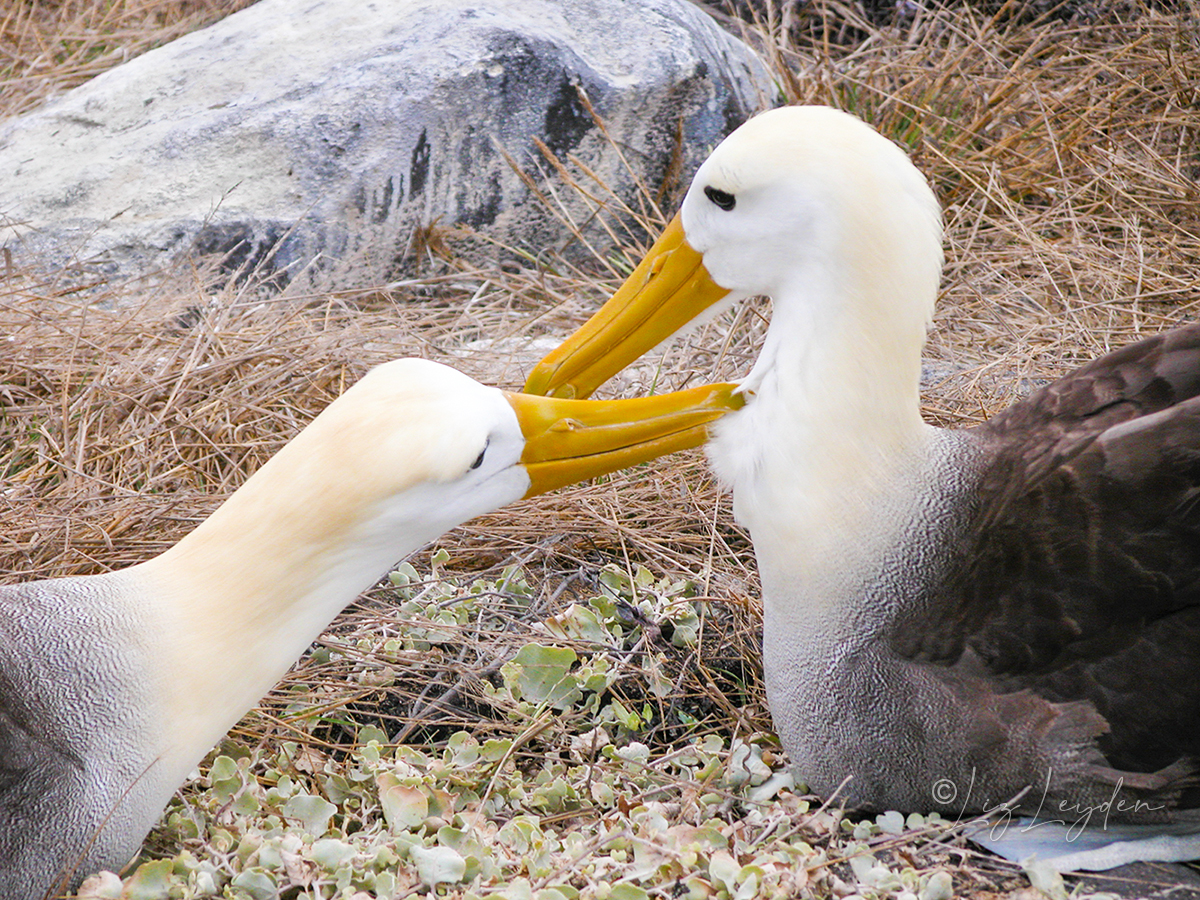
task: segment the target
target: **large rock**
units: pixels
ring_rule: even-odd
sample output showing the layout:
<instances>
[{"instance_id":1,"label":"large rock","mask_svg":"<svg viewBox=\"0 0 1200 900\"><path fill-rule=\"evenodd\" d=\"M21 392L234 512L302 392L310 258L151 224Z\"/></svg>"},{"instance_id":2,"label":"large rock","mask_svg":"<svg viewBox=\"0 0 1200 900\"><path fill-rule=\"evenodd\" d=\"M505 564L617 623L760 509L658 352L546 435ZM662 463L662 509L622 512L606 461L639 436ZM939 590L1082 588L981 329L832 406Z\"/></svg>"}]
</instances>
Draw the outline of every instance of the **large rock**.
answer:
<instances>
[{"instance_id":1,"label":"large rock","mask_svg":"<svg viewBox=\"0 0 1200 900\"><path fill-rule=\"evenodd\" d=\"M774 96L768 72L749 50L686 0L264 0L241 12L126 63L32 112L0 125L0 240L30 260L83 259L106 274L132 275L195 251L228 253L230 265L251 262L293 276L304 268L337 271L336 260L360 260L352 277L382 276L401 267L416 227L463 222L508 245L540 252L564 243L564 230L531 193L505 156L527 171L545 164L535 138L559 156L576 155L623 198L633 198L638 182L655 190L676 173L684 180L719 138ZM605 140L578 91L586 94L617 146ZM583 205L560 187L584 220Z\"/></svg>"}]
</instances>

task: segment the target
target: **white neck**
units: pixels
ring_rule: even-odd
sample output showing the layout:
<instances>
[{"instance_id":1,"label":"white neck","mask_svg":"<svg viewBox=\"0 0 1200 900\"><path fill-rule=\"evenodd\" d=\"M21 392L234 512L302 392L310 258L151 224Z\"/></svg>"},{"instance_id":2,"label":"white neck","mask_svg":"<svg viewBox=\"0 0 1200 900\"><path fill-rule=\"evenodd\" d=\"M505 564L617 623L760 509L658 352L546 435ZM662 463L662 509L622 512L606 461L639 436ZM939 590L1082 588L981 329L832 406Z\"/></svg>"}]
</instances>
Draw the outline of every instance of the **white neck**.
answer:
<instances>
[{"instance_id":1,"label":"white neck","mask_svg":"<svg viewBox=\"0 0 1200 900\"><path fill-rule=\"evenodd\" d=\"M761 355L743 386L755 395L745 409L719 422L709 451L718 474L733 488L736 516L750 529L759 561L769 615L773 597L800 597L812 608L787 610L788 617L823 610L853 590L857 554L864 566L893 535L889 511L899 523L904 499L923 468L933 431L921 421L919 406L920 356L931 299L919 295L936 289L936 273L914 271L899 257L884 265L841 257L841 265L797 266L796 277L776 291L771 325Z\"/></svg>"},{"instance_id":2,"label":"white neck","mask_svg":"<svg viewBox=\"0 0 1200 900\"><path fill-rule=\"evenodd\" d=\"M428 514L438 507L424 499L420 485L408 491L401 505L365 502L360 495L370 487L346 482L344 467L308 450L308 431L283 449L208 519L172 549L134 569L161 622L157 652L166 694L164 732L169 748L162 765L180 778L247 711L267 693L346 605L378 579L389 566L456 523Z\"/></svg>"}]
</instances>

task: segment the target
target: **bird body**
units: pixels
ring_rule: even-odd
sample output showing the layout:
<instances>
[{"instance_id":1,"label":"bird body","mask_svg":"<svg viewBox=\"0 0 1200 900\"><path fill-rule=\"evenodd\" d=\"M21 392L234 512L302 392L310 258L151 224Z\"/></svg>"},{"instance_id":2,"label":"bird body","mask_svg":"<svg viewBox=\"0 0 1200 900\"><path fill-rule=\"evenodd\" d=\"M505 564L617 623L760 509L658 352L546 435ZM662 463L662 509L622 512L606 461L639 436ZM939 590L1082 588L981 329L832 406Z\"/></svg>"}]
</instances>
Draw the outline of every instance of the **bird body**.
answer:
<instances>
[{"instance_id":1,"label":"bird body","mask_svg":"<svg viewBox=\"0 0 1200 900\"><path fill-rule=\"evenodd\" d=\"M461 522L520 498L703 442L706 425L734 404L728 385L611 404L551 401L488 388L451 369L424 360L400 360L375 368L335 401L190 534L162 555L124 570L0 587L0 895L7 900L35 900L100 868L119 868L131 857L177 787L211 747L274 685L340 611L400 559Z\"/></svg>"},{"instance_id":2,"label":"bird body","mask_svg":"<svg viewBox=\"0 0 1200 900\"><path fill-rule=\"evenodd\" d=\"M955 815L1005 811L1083 821L1099 810L1106 822L1179 823L1200 831L1200 799L1194 789L1200 762L1200 660L1200 325L1186 326L1112 353L1043 388L976 428L945 431L922 422L919 407L920 356L935 301L942 259L940 211L928 184L900 149L854 117L826 107L791 107L763 113L732 133L700 168L675 220L606 307L533 370L527 391L584 397L607 378L695 317L747 296L764 293L773 299L771 322L755 365L740 385L747 406L716 424L708 450L715 471L733 490L735 515L750 531L763 584L765 673L772 718L799 776L819 793L870 809L938 810ZM1185 854L1200 855L1200 839L1193 836Z\"/></svg>"},{"instance_id":3,"label":"bird body","mask_svg":"<svg viewBox=\"0 0 1200 900\"><path fill-rule=\"evenodd\" d=\"M137 848L122 836L136 830L140 838L154 822L144 814L149 805L161 811L175 787L158 758L170 738L163 730L162 675L153 662L154 609L136 602L141 593L142 579L128 571L11 586L0 589L0 812L0 884L6 896L40 898L61 872L89 858L120 866Z\"/></svg>"}]
</instances>

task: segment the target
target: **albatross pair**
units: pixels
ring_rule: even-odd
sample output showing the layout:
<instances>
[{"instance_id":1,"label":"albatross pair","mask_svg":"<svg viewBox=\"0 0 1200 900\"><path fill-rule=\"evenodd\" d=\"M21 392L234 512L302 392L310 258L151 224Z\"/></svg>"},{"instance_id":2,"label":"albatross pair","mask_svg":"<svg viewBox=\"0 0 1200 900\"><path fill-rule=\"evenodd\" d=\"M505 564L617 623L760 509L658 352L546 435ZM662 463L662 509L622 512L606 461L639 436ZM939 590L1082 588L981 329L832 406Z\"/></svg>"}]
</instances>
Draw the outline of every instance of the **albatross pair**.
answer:
<instances>
[{"instance_id":1,"label":"albatross pair","mask_svg":"<svg viewBox=\"0 0 1200 900\"><path fill-rule=\"evenodd\" d=\"M375 368L333 403L182 542L150 561L117 572L0 587L0 899L38 900L101 868L118 869L128 861L178 785L209 749L283 674L338 613L396 561L461 522L515 500L703 442L706 424L735 404L727 384L653 398L609 403L551 400L490 389L455 371L427 361L401 360Z\"/></svg>"},{"instance_id":2,"label":"albatross pair","mask_svg":"<svg viewBox=\"0 0 1200 900\"><path fill-rule=\"evenodd\" d=\"M1060 857L1060 868L1101 867L1128 859L1199 856L1200 662L1200 327L1181 328L1101 358L974 429L950 432L924 425L917 406L920 355L941 272L941 215L927 184L898 149L853 117L818 107L764 113L731 135L698 171L679 216L613 301L530 376L529 391L580 397L707 309L756 293L775 298L763 352L740 390L751 402L715 425L709 452L753 538L763 581L768 695L776 727L804 781L827 795L844 782L844 799L863 807L984 812L1023 793L1020 810L1138 840ZM706 424L738 404L726 386L606 406L508 396L429 362L403 361L377 369L335 402L191 535L155 560L115 573L0 588L0 897L37 898L57 880L126 861L189 768L279 677L338 611L397 559L455 524L514 499L701 442Z\"/></svg>"},{"instance_id":3,"label":"albatross pair","mask_svg":"<svg viewBox=\"0 0 1200 900\"><path fill-rule=\"evenodd\" d=\"M749 121L723 142L700 168L676 218L614 298L533 372L525 388L532 392L581 397L700 314L749 295L770 295L774 310L760 355L741 387L747 406L716 423L708 455L733 494L735 515L750 531L763 582L765 675L772 720L801 778L822 795L840 788L847 803L866 808L981 813L1021 796L1017 811L1039 815L1039 824L1009 824L992 835L1009 855L1056 855L1059 869L1104 868L1130 859L1200 857L1200 421L1200 325L1183 327L1112 353L1035 392L979 427L949 432L923 423L919 410L920 356L937 293L942 260L940 207L925 180L897 147L857 119L829 108L776 109Z\"/></svg>"}]
</instances>

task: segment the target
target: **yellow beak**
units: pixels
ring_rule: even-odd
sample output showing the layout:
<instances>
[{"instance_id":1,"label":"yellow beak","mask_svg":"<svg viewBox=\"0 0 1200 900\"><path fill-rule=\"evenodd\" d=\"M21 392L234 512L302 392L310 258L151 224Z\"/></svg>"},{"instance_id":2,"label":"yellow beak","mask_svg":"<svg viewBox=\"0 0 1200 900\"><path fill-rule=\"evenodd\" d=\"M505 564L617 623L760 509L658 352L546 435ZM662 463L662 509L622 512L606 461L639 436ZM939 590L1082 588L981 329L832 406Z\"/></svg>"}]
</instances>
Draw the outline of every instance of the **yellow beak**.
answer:
<instances>
[{"instance_id":1,"label":"yellow beak","mask_svg":"<svg viewBox=\"0 0 1200 900\"><path fill-rule=\"evenodd\" d=\"M526 443L521 459L532 481L527 497L650 460L666 454L702 444L706 439L706 426L726 412L742 407L742 397L733 394L734 384L714 384L652 397L607 401L560 399L505 392L517 415Z\"/></svg>"},{"instance_id":2,"label":"yellow beak","mask_svg":"<svg viewBox=\"0 0 1200 900\"><path fill-rule=\"evenodd\" d=\"M524 388L527 393L570 398L586 398L608 378L679 330L682 326L730 292L714 283L703 265L703 257L686 242L678 213L626 282L576 333L543 359L531 373Z\"/></svg>"}]
</instances>

